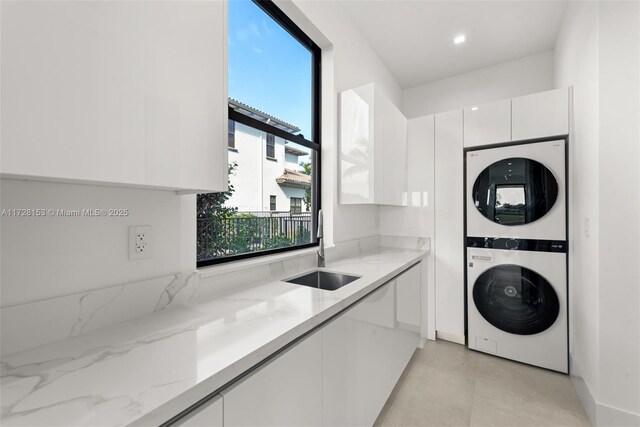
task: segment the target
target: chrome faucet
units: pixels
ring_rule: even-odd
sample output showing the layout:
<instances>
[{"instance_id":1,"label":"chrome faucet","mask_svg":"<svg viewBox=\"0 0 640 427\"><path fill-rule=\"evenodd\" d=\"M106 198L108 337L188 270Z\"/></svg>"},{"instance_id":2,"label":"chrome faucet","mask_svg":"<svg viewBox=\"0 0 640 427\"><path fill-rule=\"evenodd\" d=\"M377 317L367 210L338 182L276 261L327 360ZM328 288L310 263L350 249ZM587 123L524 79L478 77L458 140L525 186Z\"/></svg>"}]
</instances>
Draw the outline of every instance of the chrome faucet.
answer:
<instances>
[{"instance_id":1,"label":"chrome faucet","mask_svg":"<svg viewBox=\"0 0 640 427\"><path fill-rule=\"evenodd\" d=\"M325 255L324 251L323 228L323 215L322 210L318 210L318 222L317 237L319 246L319 250L316 251L317 255L317 267L321 268L325 267Z\"/></svg>"}]
</instances>

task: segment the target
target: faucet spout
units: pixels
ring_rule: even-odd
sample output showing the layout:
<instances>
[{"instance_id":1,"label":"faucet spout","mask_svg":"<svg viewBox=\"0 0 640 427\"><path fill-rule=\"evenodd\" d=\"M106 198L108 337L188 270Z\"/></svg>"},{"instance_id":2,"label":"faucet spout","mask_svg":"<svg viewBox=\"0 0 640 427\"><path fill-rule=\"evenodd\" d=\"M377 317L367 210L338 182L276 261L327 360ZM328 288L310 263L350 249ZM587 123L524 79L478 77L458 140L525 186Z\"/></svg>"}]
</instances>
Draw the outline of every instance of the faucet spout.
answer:
<instances>
[{"instance_id":1,"label":"faucet spout","mask_svg":"<svg viewBox=\"0 0 640 427\"><path fill-rule=\"evenodd\" d=\"M316 251L317 255L317 267L321 268L326 266L325 265L324 240L323 237L323 214L322 210L318 210L318 222L317 237L319 246L319 250Z\"/></svg>"}]
</instances>

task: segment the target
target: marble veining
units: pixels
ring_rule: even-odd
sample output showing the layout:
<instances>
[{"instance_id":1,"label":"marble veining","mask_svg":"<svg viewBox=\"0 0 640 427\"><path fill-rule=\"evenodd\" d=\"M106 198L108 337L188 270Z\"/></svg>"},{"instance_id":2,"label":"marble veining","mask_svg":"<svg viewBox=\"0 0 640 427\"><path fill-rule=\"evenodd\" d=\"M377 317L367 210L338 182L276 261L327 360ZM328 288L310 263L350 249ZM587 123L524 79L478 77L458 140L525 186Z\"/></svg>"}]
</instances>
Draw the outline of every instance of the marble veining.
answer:
<instances>
[{"instance_id":1,"label":"marble veining","mask_svg":"<svg viewBox=\"0 0 640 427\"><path fill-rule=\"evenodd\" d=\"M233 290L210 299L203 298L196 274L187 274L177 279L165 280L159 297L150 302L149 314L115 325L89 330L108 311L116 312L132 289L111 288L102 301L86 294L77 298L73 322L67 323L66 338L31 349L2 356L1 370L1 420L3 426L30 425L65 426L80 425L103 426L138 425L158 425L233 379L280 348L325 321L422 258L426 252L394 249L379 249L329 263L327 269L363 276L358 280L333 293L274 280L272 275L291 274L296 262L269 265L263 282Z\"/></svg>"},{"instance_id":2,"label":"marble veining","mask_svg":"<svg viewBox=\"0 0 640 427\"><path fill-rule=\"evenodd\" d=\"M380 235L380 247L397 248L407 249L424 250L430 250L430 237L408 236L402 236L384 235Z\"/></svg>"},{"instance_id":3,"label":"marble veining","mask_svg":"<svg viewBox=\"0 0 640 427\"><path fill-rule=\"evenodd\" d=\"M196 297L198 289L197 271L188 273L178 274L96 290L0 309L2 344L2 355L9 354L67 338L75 337L91 331L109 326L164 309L172 305L188 303Z\"/></svg>"}]
</instances>

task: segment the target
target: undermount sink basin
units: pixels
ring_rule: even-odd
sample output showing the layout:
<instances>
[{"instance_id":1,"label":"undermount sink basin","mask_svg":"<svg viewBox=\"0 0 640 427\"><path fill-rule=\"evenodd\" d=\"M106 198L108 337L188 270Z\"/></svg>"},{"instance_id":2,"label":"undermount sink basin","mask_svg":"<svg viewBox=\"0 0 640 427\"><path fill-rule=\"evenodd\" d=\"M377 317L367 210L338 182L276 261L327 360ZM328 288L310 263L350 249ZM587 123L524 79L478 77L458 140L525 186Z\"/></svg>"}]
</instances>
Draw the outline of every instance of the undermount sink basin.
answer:
<instances>
[{"instance_id":1,"label":"undermount sink basin","mask_svg":"<svg viewBox=\"0 0 640 427\"><path fill-rule=\"evenodd\" d=\"M311 287L331 291L338 289L360 278L360 276L355 276L319 270L315 270L299 276L284 280L286 282Z\"/></svg>"}]
</instances>

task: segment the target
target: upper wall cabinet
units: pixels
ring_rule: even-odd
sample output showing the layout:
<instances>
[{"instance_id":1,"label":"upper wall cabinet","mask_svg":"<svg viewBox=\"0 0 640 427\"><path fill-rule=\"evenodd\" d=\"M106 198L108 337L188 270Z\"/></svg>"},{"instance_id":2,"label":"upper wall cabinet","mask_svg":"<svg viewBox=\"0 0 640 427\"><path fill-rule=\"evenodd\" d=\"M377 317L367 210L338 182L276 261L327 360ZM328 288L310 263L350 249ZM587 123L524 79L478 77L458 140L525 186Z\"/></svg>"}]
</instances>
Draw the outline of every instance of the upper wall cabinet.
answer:
<instances>
[{"instance_id":1,"label":"upper wall cabinet","mask_svg":"<svg viewBox=\"0 0 640 427\"><path fill-rule=\"evenodd\" d=\"M212 0L197 2L128 1L124 2L57 1L43 2L2 2L1 51L1 92L2 155L0 171L4 177L151 187L191 192L225 190L227 182L226 134L227 120L226 60L227 56L226 2Z\"/></svg>"},{"instance_id":2,"label":"upper wall cabinet","mask_svg":"<svg viewBox=\"0 0 640 427\"><path fill-rule=\"evenodd\" d=\"M485 104L469 107L464 109L464 146L467 147L506 142L511 141L511 100L507 99Z\"/></svg>"},{"instance_id":3,"label":"upper wall cabinet","mask_svg":"<svg viewBox=\"0 0 640 427\"><path fill-rule=\"evenodd\" d=\"M512 101L512 107L513 121L512 125L514 141L528 139L562 135L567 135L569 132L569 110L570 88L561 88L558 89L515 98Z\"/></svg>"},{"instance_id":4,"label":"upper wall cabinet","mask_svg":"<svg viewBox=\"0 0 640 427\"><path fill-rule=\"evenodd\" d=\"M394 104L371 83L351 90L340 93L340 149L339 156L340 178L340 204L372 204L406 206L407 177L406 172L407 120Z\"/></svg>"}]
</instances>

